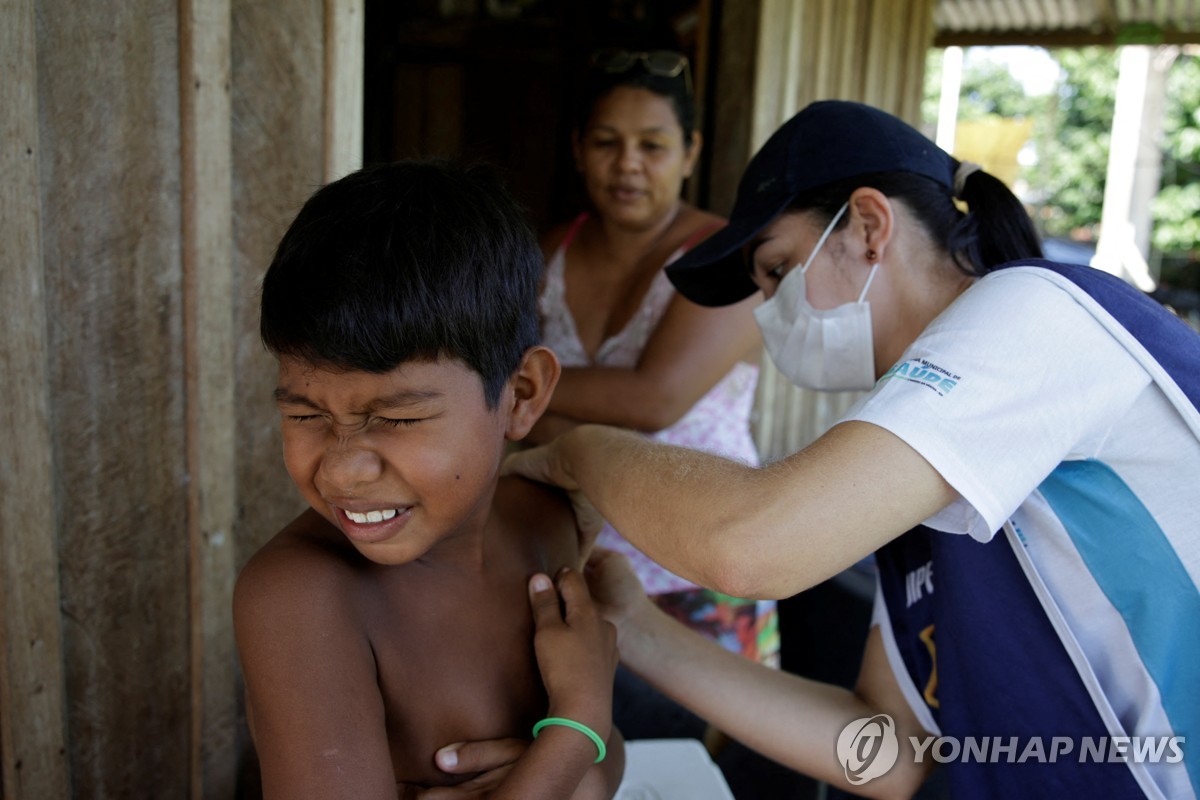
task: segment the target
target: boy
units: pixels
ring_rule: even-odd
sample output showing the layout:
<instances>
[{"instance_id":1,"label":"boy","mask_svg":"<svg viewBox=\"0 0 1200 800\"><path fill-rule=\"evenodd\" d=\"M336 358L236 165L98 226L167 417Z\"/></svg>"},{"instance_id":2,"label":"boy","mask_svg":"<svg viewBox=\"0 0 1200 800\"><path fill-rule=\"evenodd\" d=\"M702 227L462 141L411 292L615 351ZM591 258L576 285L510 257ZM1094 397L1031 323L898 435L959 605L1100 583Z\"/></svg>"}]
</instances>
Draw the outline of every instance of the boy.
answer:
<instances>
[{"instance_id":1,"label":"boy","mask_svg":"<svg viewBox=\"0 0 1200 800\"><path fill-rule=\"evenodd\" d=\"M521 439L542 413L559 375L558 361L538 340L535 294L542 263L532 231L506 190L483 170L435 162L403 162L363 169L321 189L307 202L283 238L262 285L261 336L279 363L278 401L287 470L310 507L254 555L238 578L234 600L235 629L245 678L247 712L268 798L389 797L455 781L433 763L436 749L451 742L508 737L528 739L533 723L548 715L570 717L609 739L613 636L598 619L576 675L541 684L533 646L534 623L525 589L531 575L579 565L574 516L563 496L518 478L497 478L506 442ZM610 797L620 779L621 755L589 769L598 749L584 734L561 725L547 728L497 790L497 796L567 796Z\"/></svg>"}]
</instances>

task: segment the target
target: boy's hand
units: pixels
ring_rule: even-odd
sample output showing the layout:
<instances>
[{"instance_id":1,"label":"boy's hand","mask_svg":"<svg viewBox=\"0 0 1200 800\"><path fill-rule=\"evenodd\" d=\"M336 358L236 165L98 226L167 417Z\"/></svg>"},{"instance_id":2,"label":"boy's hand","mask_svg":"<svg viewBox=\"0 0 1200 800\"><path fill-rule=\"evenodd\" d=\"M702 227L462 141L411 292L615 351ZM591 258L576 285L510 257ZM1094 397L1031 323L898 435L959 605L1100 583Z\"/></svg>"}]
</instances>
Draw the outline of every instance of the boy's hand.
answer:
<instances>
[{"instance_id":1,"label":"boy's hand","mask_svg":"<svg viewBox=\"0 0 1200 800\"><path fill-rule=\"evenodd\" d=\"M587 558L605 521L568 472L561 460L556 440L546 445L512 453L502 464L501 474L514 474L559 487L567 493L575 513L581 563Z\"/></svg>"},{"instance_id":2,"label":"boy's hand","mask_svg":"<svg viewBox=\"0 0 1200 800\"><path fill-rule=\"evenodd\" d=\"M557 588L544 573L532 576L528 585L535 626L535 650L542 677L550 701L547 716L565 717L586 725L616 748L613 757L595 769L610 773L607 777L590 770L586 779L602 796L610 796L619 782L623 761L622 737L613 732L611 722L612 690L617 661L615 628L603 619L589 596L587 585L579 572L565 568L558 573ZM404 786L400 800L478 800L491 796L491 791L500 788L531 744L528 740L501 739L451 744L440 749L434 757L438 767L447 773L483 773L458 786L426 789Z\"/></svg>"},{"instance_id":3,"label":"boy's hand","mask_svg":"<svg viewBox=\"0 0 1200 800\"><path fill-rule=\"evenodd\" d=\"M557 591L546 575L538 574L531 578L529 588L536 630L534 644L541 675L549 698L548 716L564 717L586 725L607 741L611 730L612 688L617 664L616 632L613 626L603 619L591 600L586 583L579 572L565 568L558 574Z\"/></svg>"},{"instance_id":4,"label":"boy's hand","mask_svg":"<svg viewBox=\"0 0 1200 800\"><path fill-rule=\"evenodd\" d=\"M400 800L478 800L488 797L492 790L500 786L529 745L529 741L520 739L497 739L482 741L457 743L443 747L435 755L435 761L438 767L448 773L482 773L467 781L452 787L418 788L408 785L401 785Z\"/></svg>"}]
</instances>

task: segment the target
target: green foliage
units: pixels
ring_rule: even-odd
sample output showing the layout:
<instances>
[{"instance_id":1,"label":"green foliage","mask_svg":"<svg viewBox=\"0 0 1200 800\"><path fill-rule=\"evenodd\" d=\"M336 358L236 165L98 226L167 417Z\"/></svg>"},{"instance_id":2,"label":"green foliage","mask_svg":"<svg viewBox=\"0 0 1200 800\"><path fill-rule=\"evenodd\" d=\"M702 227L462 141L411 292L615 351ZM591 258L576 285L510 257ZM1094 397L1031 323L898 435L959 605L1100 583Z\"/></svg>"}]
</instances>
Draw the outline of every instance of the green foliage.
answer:
<instances>
[{"instance_id":1,"label":"green foliage","mask_svg":"<svg viewBox=\"0 0 1200 800\"><path fill-rule=\"evenodd\" d=\"M981 119L992 115L1007 118L1021 118L1031 115L1036 107L1035 99L1026 95L1024 87L1003 64L993 62L975 62L964 68L960 94L958 119L963 120Z\"/></svg>"},{"instance_id":2,"label":"green foliage","mask_svg":"<svg viewBox=\"0 0 1200 800\"><path fill-rule=\"evenodd\" d=\"M1002 64L967 60L959 102L959 119L970 120L993 114L1005 117L1033 117L1033 139L1038 162L1023 171L1022 180L1029 187L1025 198L1033 205L1038 224L1046 235L1088 239L1097 235L1101 214L1118 75L1119 51L1112 48L1093 47L1050 51L1062 70L1056 92L1042 97L1027 97L1023 87ZM1178 275L1182 266L1194 274L1185 283L1200 285L1200 195L1200 58L1193 53L1180 55L1168 73L1162 142L1162 187L1152 206L1154 224L1152 261L1162 265L1164 279ZM936 121L941 78L941 51L933 51L929 57L922 114L931 127Z\"/></svg>"},{"instance_id":3,"label":"green foliage","mask_svg":"<svg viewBox=\"0 0 1200 800\"><path fill-rule=\"evenodd\" d=\"M1162 187L1153 204L1154 227L1153 244L1165 257L1184 256L1193 261L1200 257L1200 57L1186 55L1178 57L1167 77L1166 105L1164 111Z\"/></svg>"},{"instance_id":4,"label":"green foliage","mask_svg":"<svg viewBox=\"0 0 1200 800\"><path fill-rule=\"evenodd\" d=\"M1200 257L1197 246L1200 241L1200 181L1182 185L1164 186L1153 202L1153 213L1155 220L1153 235L1153 245L1164 253L1186 253L1193 258Z\"/></svg>"},{"instance_id":5,"label":"green foliage","mask_svg":"<svg viewBox=\"0 0 1200 800\"><path fill-rule=\"evenodd\" d=\"M921 105L921 119L922 127L932 130L936 128L939 111L939 106L943 68L943 49L934 48L927 50L923 84L923 93Z\"/></svg>"},{"instance_id":6,"label":"green foliage","mask_svg":"<svg viewBox=\"0 0 1200 800\"><path fill-rule=\"evenodd\" d=\"M1117 53L1113 49L1093 47L1073 50L1055 50L1051 54L1064 70L1057 94L1044 101L1042 123L1037 135L1038 161L1028 176L1029 185L1037 187L1038 219L1045 233L1051 236L1092 238L1101 217L1117 76Z\"/></svg>"},{"instance_id":7,"label":"green foliage","mask_svg":"<svg viewBox=\"0 0 1200 800\"><path fill-rule=\"evenodd\" d=\"M1035 113L1038 106L1037 99L1027 96L1023 86L1004 65L995 62L977 61L965 65L961 81L958 115L959 120L976 120L992 115L1010 118L1024 117ZM929 52L926 61L922 107L922 122L928 126L935 126L937 121L943 69L943 50L937 49Z\"/></svg>"}]
</instances>

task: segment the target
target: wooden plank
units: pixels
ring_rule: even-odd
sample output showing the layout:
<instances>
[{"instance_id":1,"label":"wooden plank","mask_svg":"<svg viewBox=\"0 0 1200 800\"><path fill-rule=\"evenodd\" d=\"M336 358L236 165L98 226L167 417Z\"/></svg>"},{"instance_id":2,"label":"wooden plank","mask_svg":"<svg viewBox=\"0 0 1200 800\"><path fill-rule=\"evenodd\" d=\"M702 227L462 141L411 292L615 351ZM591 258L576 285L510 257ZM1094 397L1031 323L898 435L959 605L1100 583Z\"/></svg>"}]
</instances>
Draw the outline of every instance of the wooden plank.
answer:
<instances>
[{"instance_id":1,"label":"wooden plank","mask_svg":"<svg viewBox=\"0 0 1200 800\"><path fill-rule=\"evenodd\" d=\"M914 33L907 26L909 11L914 3L922 0L906 0L906 2L889 2L878 8L882 13L881 38L887 45L882 50L884 61L882 68L886 79L885 97L880 100L881 105L891 113L899 113L903 102L901 91L903 86L905 57L908 42Z\"/></svg>"},{"instance_id":2,"label":"wooden plank","mask_svg":"<svg viewBox=\"0 0 1200 800\"><path fill-rule=\"evenodd\" d=\"M919 126L921 122L921 105L924 95L925 75L934 36L933 13L935 0L919 0L913 4L910 11L908 27L909 35L904 55L905 78L904 83L905 98L903 106L903 118L915 125Z\"/></svg>"},{"instance_id":3,"label":"wooden plank","mask_svg":"<svg viewBox=\"0 0 1200 800\"><path fill-rule=\"evenodd\" d=\"M418 131L421 143L410 150L414 154L437 154L453 157L463 152L466 113L467 81L466 68L461 64L421 65L420 110L422 116Z\"/></svg>"},{"instance_id":4,"label":"wooden plank","mask_svg":"<svg viewBox=\"0 0 1200 800\"><path fill-rule=\"evenodd\" d=\"M718 39L720 43L712 111L712 140L705 146L706 171L709 177L707 207L720 214L728 214L732 208L740 176L753 152L753 120L755 109L756 62L755 57L759 26L760 0L747 0L743 2L721 4Z\"/></svg>"},{"instance_id":5,"label":"wooden plank","mask_svg":"<svg viewBox=\"0 0 1200 800\"><path fill-rule=\"evenodd\" d=\"M816 23L813 27L815 35L809 45L812 52L813 69L812 96L806 100L828 99L837 97L836 87L837 77L835 60L836 56L830 45L837 41L835 30L836 21L843 11L838 6L837 0L823 0L812 5L817 17ZM797 110L808 103L800 102Z\"/></svg>"},{"instance_id":6,"label":"wooden plank","mask_svg":"<svg viewBox=\"0 0 1200 800\"><path fill-rule=\"evenodd\" d=\"M804 72L807 66L804 61L807 54L802 42L810 22L805 13L805 2L793 3L786 0L762 0L757 25L754 94L750 153L756 152L782 122L794 112L799 97L798 73Z\"/></svg>"},{"instance_id":7,"label":"wooden plank","mask_svg":"<svg viewBox=\"0 0 1200 800\"><path fill-rule=\"evenodd\" d=\"M691 65L696 111L695 125L698 131L704 130L706 117L709 112L706 106L708 95L708 87L712 55L715 49L713 39L713 0L697 0L695 13L696 25L694 36L694 61ZM694 192L701 180L690 180L688 188ZM694 203L697 197L693 194L689 199Z\"/></svg>"},{"instance_id":8,"label":"wooden plank","mask_svg":"<svg viewBox=\"0 0 1200 800\"><path fill-rule=\"evenodd\" d=\"M858 68L862 74L861 96L853 98L862 102L871 103L882 94L881 84L882 80L879 67L881 61L876 50L876 41L880 0L864 0L863 55Z\"/></svg>"},{"instance_id":9,"label":"wooden plank","mask_svg":"<svg viewBox=\"0 0 1200 800\"><path fill-rule=\"evenodd\" d=\"M0 613L0 796L13 800L69 797L70 782L66 754L65 707L56 546L57 516L47 374L47 315L42 267L38 181L39 142L38 137L36 41L32 0L4 0L0 5L0 113L0 242L0 356L5 398L0 409Z\"/></svg>"},{"instance_id":10,"label":"wooden plank","mask_svg":"<svg viewBox=\"0 0 1200 800\"><path fill-rule=\"evenodd\" d=\"M235 393L238 452L237 475L239 506L234 538L238 566L304 507L283 467L277 412L270 397L276 381L276 366L258 338L258 287L282 234L308 196L323 182L323 71L311 67L323 64L323 6L321 0L283 0L268 5L252 0L232 0L234 277L233 304L237 350Z\"/></svg>"},{"instance_id":11,"label":"wooden plank","mask_svg":"<svg viewBox=\"0 0 1200 800\"><path fill-rule=\"evenodd\" d=\"M907 35L903 49L903 61L898 67L902 72L900 100L897 110L897 115L918 128L921 124L921 106L924 90L924 82L928 51L932 47L933 33L933 12L934 0L913 0L909 10L909 20L904 29Z\"/></svg>"},{"instance_id":12,"label":"wooden plank","mask_svg":"<svg viewBox=\"0 0 1200 800\"><path fill-rule=\"evenodd\" d=\"M58 529L71 788L75 797L186 797L188 790L189 720L188 551L179 187L178 9L175 0L136 0L127 3L81 4L68 0L38 2L38 93L41 152L39 164L56 491L63 509Z\"/></svg>"},{"instance_id":13,"label":"wooden plank","mask_svg":"<svg viewBox=\"0 0 1200 800\"><path fill-rule=\"evenodd\" d=\"M933 0L800 0L785 7L764 1L758 67L760 80L769 86L756 94L757 119L773 121L769 133L788 117L779 99L785 75L801 76L797 95L800 107L814 100L832 97L868 102L912 121L919 113L925 54L932 36ZM834 423L862 393L817 393L793 387L764 357L756 401L755 439L761 456L768 461L782 458L808 445Z\"/></svg>"},{"instance_id":14,"label":"wooden plank","mask_svg":"<svg viewBox=\"0 0 1200 800\"><path fill-rule=\"evenodd\" d=\"M769 67L774 70L779 89L770 126L763 130L758 140L759 146L802 107L807 85L816 75L819 64L819 50L814 44L819 34L820 15L810 2L789 2L775 5L773 16L764 18L762 28L782 43L774 46L783 56Z\"/></svg>"},{"instance_id":15,"label":"wooden plank","mask_svg":"<svg viewBox=\"0 0 1200 800\"><path fill-rule=\"evenodd\" d=\"M365 0L325 0L324 24L324 180L330 182L360 167L362 163L364 64L364 34Z\"/></svg>"},{"instance_id":16,"label":"wooden plank","mask_svg":"<svg viewBox=\"0 0 1200 800\"><path fill-rule=\"evenodd\" d=\"M703 138L706 128L706 122L711 112L707 107L709 77L713 48L713 20L714 12L712 0L698 0L695 12L696 24L694 38L693 61L691 67L695 105L695 129ZM692 177L686 181L683 190L683 196L686 201L694 205L703 206L702 198L707 187L708 179L704 169L706 161L702 158L697 164ZM702 138L701 142L703 146L712 146Z\"/></svg>"},{"instance_id":17,"label":"wooden plank","mask_svg":"<svg viewBox=\"0 0 1200 800\"><path fill-rule=\"evenodd\" d=\"M236 788L236 667L230 610L235 566L233 536L236 513L236 472L234 382L234 320L230 297L233 291L231 106L230 101L230 0L183 0L180 4L180 68L181 174L187 416L188 519L191 650L191 721L190 786L192 798L224 798L233 796Z\"/></svg>"},{"instance_id":18,"label":"wooden plank","mask_svg":"<svg viewBox=\"0 0 1200 800\"><path fill-rule=\"evenodd\" d=\"M233 290L231 299L235 331L235 384L238 507L234 531L235 558L237 567L305 506L283 467L277 411L270 397L276 382L276 365L258 338L259 284L284 231L308 196L322 183L324 172L323 143L324 136L323 73L324 8L321 0L279 0L270 4L253 0L231 0L233 211ZM246 766L239 769L239 788L252 797L259 789L239 691L237 727L239 758Z\"/></svg>"},{"instance_id":19,"label":"wooden plank","mask_svg":"<svg viewBox=\"0 0 1200 800\"><path fill-rule=\"evenodd\" d=\"M843 0L842 7L844 11L840 17L843 22L836 36L833 52L826 56L836 60L837 83L833 97L840 99L852 99L860 96L859 49L854 44L864 41L866 22L863 6L863 0Z\"/></svg>"}]
</instances>

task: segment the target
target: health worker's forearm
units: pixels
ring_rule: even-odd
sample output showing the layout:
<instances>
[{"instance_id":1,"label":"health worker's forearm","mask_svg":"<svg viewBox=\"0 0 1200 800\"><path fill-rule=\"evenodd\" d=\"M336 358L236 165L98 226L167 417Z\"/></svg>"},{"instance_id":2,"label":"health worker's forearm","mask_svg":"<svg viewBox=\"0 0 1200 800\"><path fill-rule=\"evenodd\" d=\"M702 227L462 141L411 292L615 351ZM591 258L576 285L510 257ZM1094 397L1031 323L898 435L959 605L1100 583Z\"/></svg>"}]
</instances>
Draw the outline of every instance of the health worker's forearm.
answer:
<instances>
[{"instance_id":1,"label":"health worker's forearm","mask_svg":"<svg viewBox=\"0 0 1200 800\"><path fill-rule=\"evenodd\" d=\"M770 668L730 652L685 627L649 604L642 614L622 626L620 644L624 663L653 686L745 745L793 769L841 788L870 797L909 797L924 780L926 773L905 748L892 774L867 786L851 786L835 750L839 735L848 723L882 713L892 713L902 736L922 733L904 704L898 689L881 697L866 697L851 691Z\"/></svg>"},{"instance_id":2,"label":"health worker's forearm","mask_svg":"<svg viewBox=\"0 0 1200 800\"><path fill-rule=\"evenodd\" d=\"M865 422L841 423L804 451L767 467L755 468L699 451L653 443L636 434L600 426L581 426L558 440L554 446L561 469L623 536L657 562L699 584L740 598L785 598L831 577L944 507L958 495L918 453L888 431Z\"/></svg>"}]
</instances>

